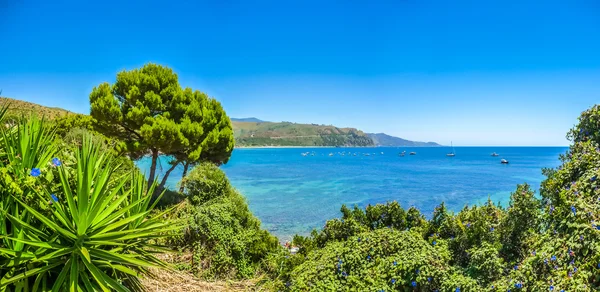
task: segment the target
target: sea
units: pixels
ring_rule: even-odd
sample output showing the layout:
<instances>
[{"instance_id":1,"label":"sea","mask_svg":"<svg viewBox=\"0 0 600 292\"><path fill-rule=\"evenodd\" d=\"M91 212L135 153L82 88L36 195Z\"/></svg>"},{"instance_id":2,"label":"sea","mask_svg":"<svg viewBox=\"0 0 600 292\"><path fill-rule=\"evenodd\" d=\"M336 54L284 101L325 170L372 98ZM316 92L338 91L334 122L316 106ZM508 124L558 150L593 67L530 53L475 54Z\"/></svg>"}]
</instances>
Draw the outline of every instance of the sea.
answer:
<instances>
[{"instance_id":1,"label":"sea","mask_svg":"<svg viewBox=\"0 0 600 292\"><path fill-rule=\"evenodd\" d=\"M413 206L419 209L425 216L430 217L435 207L443 201L451 211L460 211L465 205L482 204L489 199L504 206L508 205L511 192L516 189L517 184L527 183L537 190L544 178L541 168L553 168L560 165L559 155L567 152L567 147L454 147L455 157L445 156L451 149L447 147L394 147L342 148L240 148L233 151L230 161L221 167L234 185L246 198L251 210L262 222L262 226L283 241L290 240L295 234L306 235L312 230L322 228L326 220L342 216L339 209L343 205L364 207L368 205L396 201L406 208ZM166 184L174 189L181 177L182 169L175 169ZM150 164L148 159L139 161L138 166L147 172ZM164 171L168 167L165 157L161 163ZM501 159L509 160L509 164L500 164ZM497 157L491 156L493 152L499 153ZM398 155L405 150L405 156Z\"/></svg>"}]
</instances>

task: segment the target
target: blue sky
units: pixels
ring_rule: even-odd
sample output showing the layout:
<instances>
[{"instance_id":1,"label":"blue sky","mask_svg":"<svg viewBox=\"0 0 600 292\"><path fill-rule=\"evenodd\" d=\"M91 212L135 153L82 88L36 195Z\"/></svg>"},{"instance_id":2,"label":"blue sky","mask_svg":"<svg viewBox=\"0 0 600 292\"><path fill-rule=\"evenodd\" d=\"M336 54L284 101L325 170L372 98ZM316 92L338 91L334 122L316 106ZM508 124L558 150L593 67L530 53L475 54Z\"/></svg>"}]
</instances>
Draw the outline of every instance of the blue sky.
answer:
<instances>
[{"instance_id":1,"label":"blue sky","mask_svg":"<svg viewBox=\"0 0 600 292\"><path fill-rule=\"evenodd\" d=\"M171 66L180 76L180 84L202 90L220 100L231 117L256 117L266 120L304 122L356 127L368 132L383 132L409 139L460 145L568 145L564 134L575 123L579 113L599 101L600 88L600 1L436 1L414 0L376 1L121 1L103 1L93 4L88 1L0 1L0 86L3 95L84 113L89 113L88 95L94 86L104 81L113 81L118 70L137 68L149 61Z\"/></svg>"}]
</instances>

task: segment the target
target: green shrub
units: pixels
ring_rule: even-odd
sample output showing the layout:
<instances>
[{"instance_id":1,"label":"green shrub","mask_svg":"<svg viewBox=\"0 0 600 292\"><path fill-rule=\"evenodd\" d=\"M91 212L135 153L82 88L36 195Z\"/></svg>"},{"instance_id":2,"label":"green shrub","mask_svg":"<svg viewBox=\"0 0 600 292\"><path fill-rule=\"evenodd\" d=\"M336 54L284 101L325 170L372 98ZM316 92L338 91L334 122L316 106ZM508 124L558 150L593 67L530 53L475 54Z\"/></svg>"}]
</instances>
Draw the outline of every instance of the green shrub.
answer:
<instances>
[{"instance_id":1,"label":"green shrub","mask_svg":"<svg viewBox=\"0 0 600 292\"><path fill-rule=\"evenodd\" d=\"M197 166L182 180L181 184L185 188L187 197L193 205L200 205L218 197L227 197L234 191L229 181L224 172L219 169L215 164L207 162Z\"/></svg>"},{"instance_id":2,"label":"green shrub","mask_svg":"<svg viewBox=\"0 0 600 292\"><path fill-rule=\"evenodd\" d=\"M3 178L0 182L0 227L2 231L0 246L0 289L11 291L100 291L120 291L141 290L136 276L147 272L147 267L166 267L163 263L154 257L156 246L151 244L152 240L179 226L163 219L161 214L149 216L152 209L148 192L143 175L134 171L117 175L121 164L116 164L111 154L100 151L100 146L93 143L91 138L84 139L82 146L66 157L57 157L58 151L53 128L43 121L32 118L28 120L22 120L13 128L2 128L2 137L0 143L0 172Z\"/></svg>"},{"instance_id":3,"label":"green shrub","mask_svg":"<svg viewBox=\"0 0 600 292\"><path fill-rule=\"evenodd\" d=\"M250 213L245 198L232 188L225 174L216 166L210 163L204 163L193 169L182 182L185 187L187 197L190 203L180 210L179 217L188 219L188 226L183 234L173 243L181 248L193 250L193 268L199 276L210 279L221 278L249 278L260 272L270 253L278 252L280 247L276 238L260 228L260 221Z\"/></svg>"}]
</instances>

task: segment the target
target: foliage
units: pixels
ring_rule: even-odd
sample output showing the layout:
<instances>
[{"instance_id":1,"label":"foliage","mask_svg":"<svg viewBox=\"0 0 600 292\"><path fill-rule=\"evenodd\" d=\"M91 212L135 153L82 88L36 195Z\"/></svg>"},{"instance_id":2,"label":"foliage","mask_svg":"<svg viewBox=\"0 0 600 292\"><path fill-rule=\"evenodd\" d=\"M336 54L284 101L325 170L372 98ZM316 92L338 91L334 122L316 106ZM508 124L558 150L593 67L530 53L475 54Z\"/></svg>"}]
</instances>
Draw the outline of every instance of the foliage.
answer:
<instances>
[{"instance_id":1,"label":"foliage","mask_svg":"<svg viewBox=\"0 0 600 292\"><path fill-rule=\"evenodd\" d=\"M193 269L200 276L204 278L248 278L254 276L261 268L269 254L278 251L278 243L276 238L260 228L260 221L252 215L243 196L233 189L225 175L217 166L211 163L203 163L197 167L186 177L182 183L185 187L189 203L180 212L177 216L188 219L188 226L183 234L172 243L182 248L192 250L194 255Z\"/></svg>"},{"instance_id":2,"label":"foliage","mask_svg":"<svg viewBox=\"0 0 600 292\"><path fill-rule=\"evenodd\" d=\"M141 68L118 73L115 84L103 83L93 89L90 95L91 115L97 122L96 129L108 137L124 142L129 156L135 160L150 154L152 158L148 184L152 185L156 174L157 160L160 153L177 158L171 162L171 169L166 172L159 186L162 189L170 172L182 161L197 162L202 159L222 163L227 162L233 148L233 134L228 117L226 116L219 103L200 92L189 89L181 90L177 76L170 68L150 63Z\"/></svg>"},{"instance_id":3,"label":"foliage","mask_svg":"<svg viewBox=\"0 0 600 292\"><path fill-rule=\"evenodd\" d=\"M152 208L150 196L143 175L135 171L119 174L120 165L115 163L111 154L104 151L89 138L70 155L61 156L53 128L47 122L33 118L20 120L14 127L1 129L0 150L0 210L0 228L2 232L0 244L0 290L5 291L128 291L141 289L136 277L146 272L148 267L166 267L153 255L158 247L151 244L152 240L179 226L164 220L162 214L150 216Z\"/></svg>"},{"instance_id":4,"label":"foliage","mask_svg":"<svg viewBox=\"0 0 600 292\"><path fill-rule=\"evenodd\" d=\"M56 126L56 132L59 137L63 137L75 129L81 129L94 132L94 126L96 123L95 119L88 115L80 114L71 114L62 117L55 120Z\"/></svg>"}]
</instances>

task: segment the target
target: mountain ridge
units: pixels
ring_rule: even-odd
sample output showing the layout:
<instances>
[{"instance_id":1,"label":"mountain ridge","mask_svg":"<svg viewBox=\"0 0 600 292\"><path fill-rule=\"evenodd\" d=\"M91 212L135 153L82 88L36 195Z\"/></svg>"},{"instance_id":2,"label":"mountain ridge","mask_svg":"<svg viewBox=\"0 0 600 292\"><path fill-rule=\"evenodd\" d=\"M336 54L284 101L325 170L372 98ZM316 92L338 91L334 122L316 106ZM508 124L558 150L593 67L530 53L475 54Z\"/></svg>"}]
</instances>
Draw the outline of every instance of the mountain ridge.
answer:
<instances>
[{"instance_id":1,"label":"mountain ridge","mask_svg":"<svg viewBox=\"0 0 600 292\"><path fill-rule=\"evenodd\" d=\"M366 133L373 141L376 146L381 146L396 147L400 146L413 147L436 147L443 146L435 142L429 142L413 141L393 136L383 133Z\"/></svg>"}]
</instances>

